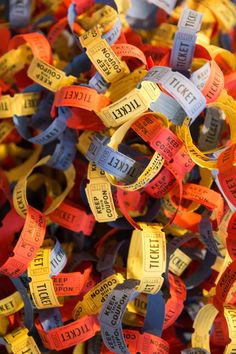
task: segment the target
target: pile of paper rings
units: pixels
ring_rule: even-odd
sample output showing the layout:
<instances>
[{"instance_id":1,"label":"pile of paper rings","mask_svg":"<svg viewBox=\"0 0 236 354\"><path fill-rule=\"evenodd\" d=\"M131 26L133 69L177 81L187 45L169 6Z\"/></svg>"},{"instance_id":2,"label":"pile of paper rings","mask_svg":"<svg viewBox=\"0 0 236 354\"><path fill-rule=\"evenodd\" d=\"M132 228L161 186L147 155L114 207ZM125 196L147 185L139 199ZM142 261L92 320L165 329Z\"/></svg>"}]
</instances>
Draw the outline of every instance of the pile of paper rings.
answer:
<instances>
[{"instance_id":1,"label":"pile of paper rings","mask_svg":"<svg viewBox=\"0 0 236 354\"><path fill-rule=\"evenodd\" d=\"M30 354L47 353L100 354L231 354L236 353L236 1L222 0L0 0L0 338L0 353Z\"/></svg>"}]
</instances>

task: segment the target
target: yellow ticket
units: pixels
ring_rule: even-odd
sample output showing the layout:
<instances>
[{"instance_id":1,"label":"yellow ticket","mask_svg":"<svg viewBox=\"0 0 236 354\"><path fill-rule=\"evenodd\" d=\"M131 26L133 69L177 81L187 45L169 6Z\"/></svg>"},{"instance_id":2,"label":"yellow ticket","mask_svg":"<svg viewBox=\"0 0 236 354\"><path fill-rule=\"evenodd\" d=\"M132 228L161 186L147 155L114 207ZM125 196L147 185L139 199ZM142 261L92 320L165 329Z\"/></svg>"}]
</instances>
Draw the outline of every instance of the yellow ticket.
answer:
<instances>
[{"instance_id":1,"label":"yellow ticket","mask_svg":"<svg viewBox=\"0 0 236 354\"><path fill-rule=\"evenodd\" d=\"M51 156L49 155L44 157L39 161L26 173L24 175L17 183L14 189L13 194L13 200L14 206L17 212L20 216L25 217L27 213L27 209L28 203L26 193L27 184L27 180L31 174L34 168L41 166L45 164L50 160ZM54 199L48 208L44 212L45 216L49 214L57 208L64 199L74 185L75 174L75 170L72 164L68 169L64 171L64 174L66 179L67 185L60 195L54 198Z\"/></svg>"},{"instance_id":2,"label":"yellow ticket","mask_svg":"<svg viewBox=\"0 0 236 354\"><path fill-rule=\"evenodd\" d=\"M89 204L95 218L99 222L107 222L117 220L118 216L114 203L111 189L111 185L108 181L106 177L105 172L100 169L93 163L89 163L88 172L88 176L89 182L86 187L85 191L88 199Z\"/></svg>"},{"instance_id":3,"label":"yellow ticket","mask_svg":"<svg viewBox=\"0 0 236 354\"><path fill-rule=\"evenodd\" d=\"M80 42L83 47L86 48L86 53L90 59L97 70L104 79L106 81L110 83L117 81L129 73L129 69L126 63L119 58L114 52L106 40L102 39L101 35L102 33L98 25L92 29L88 31L80 37Z\"/></svg>"},{"instance_id":4,"label":"yellow ticket","mask_svg":"<svg viewBox=\"0 0 236 354\"><path fill-rule=\"evenodd\" d=\"M36 93L19 93L21 94L16 94L12 97L9 95L5 95L1 96L0 101L0 118L8 118L14 116L12 115L23 116L30 115L34 114L37 110L38 105L40 98L40 94Z\"/></svg>"},{"instance_id":5,"label":"yellow ticket","mask_svg":"<svg viewBox=\"0 0 236 354\"><path fill-rule=\"evenodd\" d=\"M15 292L9 296L1 300L0 301L0 316L8 316L18 311L24 307L24 304L19 292L17 291Z\"/></svg>"},{"instance_id":6,"label":"yellow ticket","mask_svg":"<svg viewBox=\"0 0 236 354\"><path fill-rule=\"evenodd\" d=\"M55 92L61 88L61 87L71 85L77 82L77 78L73 76L67 76L64 72L49 64L40 59L35 57L32 61L28 69L27 73L30 78L37 83L51 91Z\"/></svg>"},{"instance_id":7,"label":"yellow ticket","mask_svg":"<svg viewBox=\"0 0 236 354\"><path fill-rule=\"evenodd\" d=\"M143 81L139 89L136 88L131 91L125 96L108 106L103 108L100 112L96 112L106 127L117 127L135 117L139 116L147 110L152 102L157 100L160 95L160 90L156 84L152 82L148 81Z\"/></svg>"},{"instance_id":8,"label":"yellow ticket","mask_svg":"<svg viewBox=\"0 0 236 354\"><path fill-rule=\"evenodd\" d=\"M26 328L21 327L14 329L11 333L4 336L4 338L9 345L10 345L11 349L14 354L23 354L25 353L40 354L41 352L35 342L32 336L28 336L28 329Z\"/></svg>"},{"instance_id":9,"label":"yellow ticket","mask_svg":"<svg viewBox=\"0 0 236 354\"><path fill-rule=\"evenodd\" d=\"M30 263L28 269L28 276L32 279L29 285L31 294L36 307L39 309L42 309L55 307L62 306L57 297L54 288L52 279L49 277L50 273L50 258L51 248L40 248L37 252L35 258Z\"/></svg>"},{"instance_id":10,"label":"yellow ticket","mask_svg":"<svg viewBox=\"0 0 236 354\"><path fill-rule=\"evenodd\" d=\"M122 283L124 282L124 278L121 274L117 273L106 278L102 281L95 285L89 292L85 294L82 301L77 303L77 304L73 311L73 319L77 319L83 316L88 315L96 314L101 308L107 297L112 290L117 284Z\"/></svg>"},{"instance_id":11,"label":"yellow ticket","mask_svg":"<svg viewBox=\"0 0 236 354\"><path fill-rule=\"evenodd\" d=\"M181 276L182 272L183 273L190 263L192 261L190 257L189 257L183 252L179 249L176 249L174 253L170 255L169 269L172 273L178 276Z\"/></svg>"},{"instance_id":12,"label":"yellow ticket","mask_svg":"<svg viewBox=\"0 0 236 354\"><path fill-rule=\"evenodd\" d=\"M15 73L23 69L25 65L29 63L32 59L32 52L30 48L27 44L23 44L16 49L13 49L9 51L2 56L0 58L0 73L1 77L3 76L4 80L7 80L12 78Z\"/></svg>"},{"instance_id":13,"label":"yellow ticket","mask_svg":"<svg viewBox=\"0 0 236 354\"><path fill-rule=\"evenodd\" d=\"M152 294L157 293L160 289L164 280L162 276L166 269L166 243L164 231L161 231L162 226L155 224L138 223L142 230L133 230L128 256L127 271L127 279L136 279L140 280L140 283L137 287L137 291Z\"/></svg>"}]
</instances>

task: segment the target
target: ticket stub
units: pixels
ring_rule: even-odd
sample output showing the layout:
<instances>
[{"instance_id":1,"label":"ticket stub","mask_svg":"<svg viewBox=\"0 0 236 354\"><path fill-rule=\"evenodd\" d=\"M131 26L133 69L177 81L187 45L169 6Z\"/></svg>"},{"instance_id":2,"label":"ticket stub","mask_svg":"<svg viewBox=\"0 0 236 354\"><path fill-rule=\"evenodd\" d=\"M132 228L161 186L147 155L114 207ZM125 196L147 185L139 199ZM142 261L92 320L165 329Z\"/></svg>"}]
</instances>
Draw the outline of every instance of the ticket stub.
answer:
<instances>
[{"instance_id":1,"label":"ticket stub","mask_svg":"<svg viewBox=\"0 0 236 354\"><path fill-rule=\"evenodd\" d=\"M133 231L129 250L127 268L127 279L137 279L141 281L137 289L140 292L153 294L157 293L162 285L163 281L162 275L165 271L166 263L165 234L161 231L161 227L156 224L145 224L141 223L140 226L143 231L137 230Z\"/></svg>"},{"instance_id":2,"label":"ticket stub","mask_svg":"<svg viewBox=\"0 0 236 354\"><path fill-rule=\"evenodd\" d=\"M188 9L184 9L179 20L178 26L179 30L175 35L173 47L171 53L170 64L173 69L181 71L186 71L191 68L197 35L196 34L200 29L202 18L202 14L199 13L193 10Z\"/></svg>"},{"instance_id":3,"label":"ticket stub","mask_svg":"<svg viewBox=\"0 0 236 354\"><path fill-rule=\"evenodd\" d=\"M202 90L206 83L210 75L211 70L210 63L211 62L208 62L202 66L197 70L192 73L190 79L195 85L199 90Z\"/></svg>"},{"instance_id":4,"label":"ticket stub","mask_svg":"<svg viewBox=\"0 0 236 354\"><path fill-rule=\"evenodd\" d=\"M32 55L31 50L26 44L20 46L16 49L13 49L4 54L0 59L0 75L4 75L4 79L8 79L10 78L17 72L24 68L25 65L28 61L28 56L31 52L31 57Z\"/></svg>"},{"instance_id":5,"label":"ticket stub","mask_svg":"<svg viewBox=\"0 0 236 354\"><path fill-rule=\"evenodd\" d=\"M168 169L164 167L158 175L146 186L145 187L146 192L152 196L154 198L160 199L161 198L173 188L176 182L175 178Z\"/></svg>"},{"instance_id":6,"label":"ticket stub","mask_svg":"<svg viewBox=\"0 0 236 354\"><path fill-rule=\"evenodd\" d=\"M140 293L134 300L130 301L127 307L128 311L135 313L137 313L142 316L145 317L147 308L147 295L143 293Z\"/></svg>"},{"instance_id":7,"label":"ticket stub","mask_svg":"<svg viewBox=\"0 0 236 354\"><path fill-rule=\"evenodd\" d=\"M191 82L191 81L186 78L181 74L177 72L173 72L165 81L163 78L162 84L165 89L176 99L183 108L189 117L195 120L199 114L203 111L206 105L206 99L198 89Z\"/></svg>"},{"instance_id":8,"label":"ticket stub","mask_svg":"<svg viewBox=\"0 0 236 354\"><path fill-rule=\"evenodd\" d=\"M192 60L194 52L196 39L197 38L196 34L192 33L188 33L179 31L175 35L174 43L173 46L171 54L170 64L173 69L181 71L189 70L191 68Z\"/></svg>"},{"instance_id":9,"label":"ticket stub","mask_svg":"<svg viewBox=\"0 0 236 354\"><path fill-rule=\"evenodd\" d=\"M236 13L235 6L228 1L226 0L221 1L217 0L217 2L212 3L212 1L208 0L204 0L204 4L206 4L206 6L210 8L210 9L216 17L219 23L226 31L230 31L231 28L235 25L236 19Z\"/></svg>"},{"instance_id":10,"label":"ticket stub","mask_svg":"<svg viewBox=\"0 0 236 354\"><path fill-rule=\"evenodd\" d=\"M92 141L86 154L86 158L91 161L96 163L98 167L114 176L119 180L129 183L136 179L144 170L144 166L138 162L118 151L113 149L106 145L106 138L102 138L99 136L95 136Z\"/></svg>"},{"instance_id":11,"label":"ticket stub","mask_svg":"<svg viewBox=\"0 0 236 354\"><path fill-rule=\"evenodd\" d=\"M113 102L117 101L126 95L133 89L135 89L142 79L147 73L147 71L143 69L136 69L131 73L126 76L117 82L113 83L107 88L106 95Z\"/></svg>"},{"instance_id":12,"label":"ticket stub","mask_svg":"<svg viewBox=\"0 0 236 354\"><path fill-rule=\"evenodd\" d=\"M86 316L78 320L71 322L65 325L59 327L53 328L47 332L43 330L41 325L36 319L36 325L43 343L45 347L52 350L60 351L69 347L77 345L78 343L86 341L93 337L99 329L99 325L96 316Z\"/></svg>"},{"instance_id":13,"label":"ticket stub","mask_svg":"<svg viewBox=\"0 0 236 354\"><path fill-rule=\"evenodd\" d=\"M85 30L89 30L92 27L99 24L104 32L107 32L114 24L114 23L117 19L118 15L114 8L110 6L106 5L96 11L91 15L87 16L86 15L79 19L79 22Z\"/></svg>"},{"instance_id":14,"label":"ticket stub","mask_svg":"<svg viewBox=\"0 0 236 354\"><path fill-rule=\"evenodd\" d=\"M12 352L15 354L23 354L25 353L40 354L41 352L35 342L33 337L32 336L28 336L28 328L19 327L15 329L10 333L3 337L6 341L6 342L10 344Z\"/></svg>"},{"instance_id":15,"label":"ticket stub","mask_svg":"<svg viewBox=\"0 0 236 354\"><path fill-rule=\"evenodd\" d=\"M15 292L11 295L5 298L0 300L0 315L3 316L8 316L18 311L25 306L24 305L24 304L20 294L17 290L16 292Z\"/></svg>"},{"instance_id":16,"label":"ticket stub","mask_svg":"<svg viewBox=\"0 0 236 354\"><path fill-rule=\"evenodd\" d=\"M178 28L182 29L186 29L188 31L198 32L199 31L201 27L202 19L203 15L200 13L191 9L185 8L187 9L184 9L179 20L178 24Z\"/></svg>"},{"instance_id":17,"label":"ticket stub","mask_svg":"<svg viewBox=\"0 0 236 354\"><path fill-rule=\"evenodd\" d=\"M104 108L99 112L96 113L101 119L105 126L110 127L115 127L119 126L129 120L142 114L149 108L150 104L154 101L159 97L160 93L158 86L151 82L147 81L141 83L141 86L138 90L137 88L133 90L125 96L109 106Z\"/></svg>"},{"instance_id":18,"label":"ticket stub","mask_svg":"<svg viewBox=\"0 0 236 354\"><path fill-rule=\"evenodd\" d=\"M225 116L224 112L219 108L215 107L208 107L206 111L206 114L204 122L202 129L202 132L199 137L199 148L203 151L207 151L213 149L217 147L220 135L221 132L223 127Z\"/></svg>"},{"instance_id":19,"label":"ticket stub","mask_svg":"<svg viewBox=\"0 0 236 354\"><path fill-rule=\"evenodd\" d=\"M40 95L37 93L22 93L20 94L16 94L12 97L9 95L5 95L1 96L0 101L0 118L8 118L13 116L14 114L18 116L22 116L31 115L35 113L37 109L40 98Z\"/></svg>"},{"instance_id":20,"label":"ticket stub","mask_svg":"<svg viewBox=\"0 0 236 354\"><path fill-rule=\"evenodd\" d=\"M193 327L195 331L192 335L192 347L198 347L203 348L209 352L210 354L210 340L209 335L213 322L216 317L218 313L218 311L212 304L208 304L206 305L200 309L194 321Z\"/></svg>"},{"instance_id":21,"label":"ticket stub","mask_svg":"<svg viewBox=\"0 0 236 354\"><path fill-rule=\"evenodd\" d=\"M62 306L58 300L54 289L52 280L50 277L50 258L51 248L40 248L37 252L36 256L30 264L28 270L28 276L32 279L29 285L32 297L36 307L40 309L46 308L57 307Z\"/></svg>"},{"instance_id":22,"label":"ticket stub","mask_svg":"<svg viewBox=\"0 0 236 354\"><path fill-rule=\"evenodd\" d=\"M110 184L107 179L104 171L99 168L93 163L89 163L88 172L88 176L89 182L87 185L85 190L91 210L95 218L99 222L107 222L116 220L118 217L114 203Z\"/></svg>"},{"instance_id":23,"label":"ticket stub","mask_svg":"<svg viewBox=\"0 0 236 354\"><path fill-rule=\"evenodd\" d=\"M27 75L28 73L28 75L31 79L47 89L51 91L55 92L64 86L71 85L77 82L77 78L72 76L67 76L64 72L45 62L41 59L34 57L28 69Z\"/></svg>"},{"instance_id":24,"label":"ticket stub","mask_svg":"<svg viewBox=\"0 0 236 354\"><path fill-rule=\"evenodd\" d=\"M202 93L196 87L192 82L179 72L172 72L170 68L166 67L157 66L150 69L148 73L143 80L148 80L153 82L160 83L176 100L184 110L190 118L194 121L197 117L204 109L206 105L206 100Z\"/></svg>"},{"instance_id":25,"label":"ticket stub","mask_svg":"<svg viewBox=\"0 0 236 354\"><path fill-rule=\"evenodd\" d=\"M73 311L73 318L76 319L85 315L89 315L96 314L100 309L102 305L105 301L111 291L115 288L117 284L122 283L123 283L124 279L122 275L118 273L110 276L106 278L102 281L95 285L89 292L84 295L83 300L82 302L78 302L76 306Z\"/></svg>"},{"instance_id":26,"label":"ticket stub","mask_svg":"<svg viewBox=\"0 0 236 354\"><path fill-rule=\"evenodd\" d=\"M46 219L44 215L39 211L31 207L28 207L27 214L24 226L20 236L14 248L14 255L8 258L4 264L0 268L0 273L9 276L14 277L18 277L26 271L28 264L32 261L36 254L40 246L42 245L46 230Z\"/></svg>"},{"instance_id":27,"label":"ticket stub","mask_svg":"<svg viewBox=\"0 0 236 354\"><path fill-rule=\"evenodd\" d=\"M65 86L61 88L56 92L53 104L56 107L63 107L61 106L82 108L88 110L100 111L100 109L109 104L110 100L105 96L101 94L99 95L95 90L88 87L72 85L70 86Z\"/></svg>"},{"instance_id":28,"label":"ticket stub","mask_svg":"<svg viewBox=\"0 0 236 354\"><path fill-rule=\"evenodd\" d=\"M171 254L169 264L169 270L173 273L178 276L181 276L182 274L191 262L192 261L190 257L189 257L183 252L179 249L178 249L173 253Z\"/></svg>"},{"instance_id":29,"label":"ticket stub","mask_svg":"<svg viewBox=\"0 0 236 354\"><path fill-rule=\"evenodd\" d=\"M83 232L86 236L91 234L95 224L95 220L93 215L88 213L77 205L65 201L60 204L58 208L48 215L52 221L57 223L66 228L75 232Z\"/></svg>"},{"instance_id":30,"label":"ticket stub","mask_svg":"<svg viewBox=\"0 0 236 354\"><path fill-rule=\"evenodd\" d=\"M170 284L170 298L167 300L165 308L165 315L163 329L166 329L175 323L175 322L181 313L184 307L184 302L186 299L187 294L186 287L182 279L169 273L168 275L168 279Z\"/></svg>"},{"instance_id":31,"label":"ticket stub","mask_svg":"<svg viewBox=\"0 0 236 354\"><path fill-rule=\"evenodd\" d=\"M101 32L96 27L90 30L80 37L80 42L83 47L86 48L86 53L98 71L104 79L108 82L113 82L117 81L127 74L129 73L129 69L125 62L121 61L117 55L114 52L107 42L107 41L101 38Z\"/></svg>"},{"instance_id":32,"label":"ticket stub","mask_svg":"<svg viewBox=\"0 0 236 354\"><path fill-rule=\"evenodd\" d=\"M131 279L127 280L122 284L117 285L116 287L107 298L103 307L99 315L99 319L101 326L101 333L105 344L109 350L121 352L125 354L130 354L127 346L125 340L122 330L122 318L128 303L131 299L135 292L135 287L138 282Z\"/></svg>"},{"instance_id":33,"label":"ticket stub","mask_svg":"<svg viewBox=\"0 0 236 354\"><path fill-rule=\"evenodd\" d=\"M162 128L157 134L158 135L154 136L150 142L150 146L156 150L156 151L162 155L166 162L168 162L173 159L182 146L182 142L181 141L170 129L166 128Z\"/></svg>"}]
</instances>

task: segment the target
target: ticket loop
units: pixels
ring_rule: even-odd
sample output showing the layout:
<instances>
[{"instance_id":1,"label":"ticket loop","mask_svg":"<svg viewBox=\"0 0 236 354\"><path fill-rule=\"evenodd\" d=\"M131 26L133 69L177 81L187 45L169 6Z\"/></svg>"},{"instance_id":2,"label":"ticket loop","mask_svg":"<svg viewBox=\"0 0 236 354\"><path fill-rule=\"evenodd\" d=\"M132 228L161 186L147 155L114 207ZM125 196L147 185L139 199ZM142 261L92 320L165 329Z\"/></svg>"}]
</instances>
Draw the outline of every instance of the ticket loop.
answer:
<instances>
[{"instance_id":1,"label":"ticket loop","mask_svg":"<svg viewBox=\"0 0 236 354\"><path fill-rule=\"evenodd\" d=\"M199 347L205 349L210 353L210 342L209 344L210 337L209 333L213 323L219 311L211 304L207 304L199 311L195 320L193 326L195 330L192 336L192 347ZM231 340L231 342L225 346L224 354L228 354L234 352L236 344L235 339L235 335L234 322L233 320L235 315L235 311L236 311L234 306L227 305L223 307L223 312L228 328L229 337Z\"/></svg>"},{"instance_id":2,"label":"ticket loop","mask_svg":"<svg viewBox=\"0 0 236 354\"><path fill-rule=\"evenodd\" d=\"M189 123L190 123L188 119L186 119L181 127L177 127L176 131L179 138L183 141L188 152L193 161L198 165L202 167L207 168L211 170L217 168L216 158L207 156L207 155L199 150L193 143L191 135L189 128ZM231 139L234 144L235 139L236 139L233 126L233 120L234 110L231 105L227 105L221 102L214 102L207 107L220 108L227 116L227 121L229 125L230 129Z\"/></svg>"},{"instance_id":3,"label":"ticket loop","mask_svg":"<svg viewBox=\"0 0 236 354\"><path fill-rule=\"evenodd\" d=\"M117 101L126 95L133 89L135 89L147 72L147 70L141 68L137 68L129 74L117 82L113 83L108 87L107 88L105 94L112 102L116 102Z\"/></svg>"},{"instance_id":4,"label":"ticket loop","mask_svg":"<svg viewBox=\"0 0 236 354\"><path fill-rule=\"evenodd\" d=\"M179 72L173 72L170 68L166 67L157 66L150 69L144 80L148 80L162 85L162 86L168 93L172 95L184 110L192 122L196 119L201 112L205 109L206 104L206 100L202 93L195 87L192 82Z\"/></svg>"},{"instance_id":5,"label":"ticket loop","mask_svg":"<svg viewBox=\"0 0 236 354\"><path fill-rule=\"evenodd\" d=\"M213 106L207 108L203 126L202 129L202 133L199 138L198 143L199 148L203 151L213 151L217 149L218 143L220 139L220 135L222 131L224 123L225 116L224 112L220 109Z\"/></svg>"},{"instance_id":6,"label":"ticket loop","mask_svg":"<svg viewBox=\"0 0 236 354\"><path fill-rule=\"evenodd\" d=\"M45 36L40 33L36 32L32 33L30 33L17 35L11 38L10 42L9 43L9 49L15 49L24 44L28 43L31 49L34 56L50 64L52 60L52 51L48 41Z\"/></svg>"},{"instance_id":7,"label":"ticket loop","mask_svg":"<svg viewBox=\"0 0 236 354\"><path fill-rule=\"evenodd\" d=\"M216 215L217 223L219 224L223 214L224 203L223 199L219 193L213 191L206 187L189 183L186 183L183 188L183 198L188 199L199 202L203 205L211 210L214 210ZM213 200L217 201L212 203L212 199Z\"/></svg>"},{"instance_id":8,"label":"ticket loop","mask_svg":"<svg viewBox=\"0 0 236 354\"><path fill-rule=\"evenodd\" d=\"M46 156L40 160L30 169L26 175L18 181L14 189L13 194L13 203L17 211L20 216L25 217L27 211L28 203L26 193L27 184L27 180L34 168L41 166L45 164L50 160L51 156ZM61 203L72 188L74 184L75 170L73 166L72 166L65 171L64 172L67 181L67 185L63 192L53 200L49 207L44 211L44 214L47 215L54 211Z\"/></svg>"},{"instance_id":9,"label":"ticket loop","mask_svg":"<svg viewBox=\"0 0 236 354\"><path fill-rule=\"evenodd\" d=\"M33 305L29 297L27 289L25 288L25 284L23 284L24 280L22 280L23 278L19 277L17 278L11 278L11 281L17 290L19 292L24 304L24 326L30 331L31 331L34 325L34 312Z\"/></svg>"},{"instance_id":10,"label":"ticket loop","mask_svg":"<svg viewBox=\"0 0 236 354\"><path fill-rule=\"evenodd\" d=\"M233 290L233 288L235 281L235 261L228 265L228 266L221 275L220 278L217 283L216 288L215 295L213 299L214 304L218 310L222 310L223 306L228 303L227 302L228 296L232 297L231 292L231 287Z\"/></svg>"},{"instance_id":11,"label":"ticket loop","mask_svg":"<svg viewBox=\"0 0 236 354\"><path fill-rule=\"evenodd\" d=\"M51 46L53 47L54 44L57 38L63 30L67 25L67 17L63 17L49 29L49 31L47 35L47 39Z\"/></svg>"},{"instance_id":12,"label":"ticket loop","mask_svg":"<svg viewBox=\"0 0 236 354\"><path fill-rule=\"evenodd\" d=\"M92 268L91 263L88 267L86 264L86 268L80 271L68 273L64 273L62 272L57 275L52 277L53 285L57 296L75 296L79 295L88 282L92 271Z\"/></svg>"},{"instance_id":13,"label":"ticket loop","mask_svg":"<svg viewBox=\"0 0 236 354\"><path fill-rule=\"evenodd\" d=\"M159 172L164 164L164 159L159 153L155 152L146 168L134 183L126 185L122 185L116 182L116 180L106 173L106 177L111 184L125 190L132 191L139 189L145 186ZM117 150L119 144L122 140L129 129L132 125L139 117L136 117L131 120L125 123L118 129L116 131L112 136L108 145ZM155 115L164 119L166 118L162 114L150 113L148 112L143 115Z\"/></svg>"},{"instance_id":14,"label":"ticket loop","mask_svg":"<svg viewBox=\"0 0 236 354\"><path fill-rule=\"evenodd\" d=\"M47 333L44 331L38 319L36 321L36 327L38 331L43 343L46 348L59 351L75 345L81 342L85 341L94 336L99 329L99 325L96 316L85 316L78 320L62 326L55 328L50 329Z\"/></svg>"},{"instance_id":15,"label":"ticket loop","mask_svg":"<svg viewBox=\"0 0 236 354\"><path fill-rule=\"evenodd\" d=\"M166 162L170 162L182 146L182 143L169 128L164 128L161 122L156 119L156 117L148 116L143 116L137 121L133 123L132 128L137 134L141 136L143 140L149 142L150 146L160 154L164 158Z\"/></svg>"},{"instance_id":16,"label":"ticket loop","mask_svg":"<svg viewBox=\"0 0 236 354\"><path fill-rule=\"evenodd\" d=\"M221 93L224 87L224 76L220 68L217 64L215 60L211 60L209 63L209 70L211 71L206 73L206 78L204 77L203 85L202 90L201 90L206 99L206 104L211 103L217 100ZM205 67L208 63L202 67L194 72L191 76L191 79L200 90L199 83L197 77L198 77L206 70ZM201 86L201 81L200 84Z\"/></svg>"},{"instance_id":17,"label":"ticket loop","mask_svg":"<svg viewBox=\"0 0 236 354\"><path fill-rule=\"evenodd\" d=\"M65 106L85 109L91 111L99 111L110 103L110 100L103 95L102 94L98 94L95 90L85 86L77 86L65 86L59 89L56 93L54 98L53 107L58 107Z\"/></svg>"},{"instance_id":18,"label":"ticket loop","mask_svg":"<svg viewBox=\"0 0 236 354\"><path fill-rule=\"evenodd\" d=\"M79 205L73 203L68 200L64 200L52 213L48 214L48 216L52 221L57 223L65 228L75 232L82 232L86 235L91 235L95 225L94 215L90 214Z\"/></svg>"},{"instance_id":19,"label":"ticket loop","mask_svg":"<svg viewBox=\"0 0 236 354\"><path fill-rule=\"evenodd\" d=\"M130 44L126 44L118 43L112 45L112 48L116 54L120 57L130 57L138 59L146 66L147 64L146 58L142 51L137 47Z\"/></svg>"},{"instance_id":20,"label":"ticket loop","mask_svg":"<svg viewBox=\"0 0 236 354\"><path fill-rule=\"evenodd\" d=\"M68 109L60 107L58 110L58 115L44 131L37 135L31 137L31 133L28 125L29 125L26 119L22 119L25 117L20 117L14 116L13 119L16 128L20 135L30 142L34 144L38 144L43 145L47 144L55 140L60 137L61 134L65 131L66 127L66 123L70 113Z\"/></svg>"},{"instance_id":21,"label":"ticket loop","mask_svg":"<svg viewBox=\"0 0 236 354\"><path fill-rule=\"evenodd\" d=\"M146 332L142 333L142 334L136 330L124 329L123 332L124 337L126 342L129 349L129 352L134 353L140 352L144 354L148 354L148 353L157 351L160 354L166 354L169 352L169 348L168 344L165 340L161 338ZM101 354L106 354L110 353L104 344L101 349Z\"/></svg>"},{"instance_id":22,"label":"ticket loop","mask_svg":"<svg viewBox=\"0 0 236 354\"><path fill-rule=\"evenodd\" d=\"M236 11L234 6L228 1L220 2L222 1L217 1L217 3L212 6L213 4L208 0L204 0L203 2L204 6L208 7L213 13L217 19L218 23L223 27L223 29L229 30L231 27L235 25Z\"/></svg>"},{"instance_id":23,"label":"ticket loop","mask_svg":"<svg viewBox=\"0 0 236 354\"><path fill-rule=\"evenodd\" d=\"M168 279L170 283L170 297L167 301L165 305L165 317L163 327L164 330L171 326L182 311L184 306L184 302L186 298L186 288L184 282L178 277L168 272ZM145 317L146 314L148 298L143 294L141 294L128 304L128 310L133 313L137 313L140 316Z\"/></svg>"},{"instance_id":24,"label":"ticket loop","mask_svg":"<svg viewBox=\"0 0 236 354\"><path fill-rule=\"evenodd\" d=\"M105 5L97 10L93 12L92 16L86 15L86 13L82 16L80 16L79 21L80 25L82 26L84 30L88 30L96 25L100 25L102 29L103 32L106 32L110 30L114 25L118 18L118 14L116 10L112 7L108 5Z\"/></svg>"},{"instance_id":25,"label":"ticket loop","mask_svg":"<svg viewBox=\"0 0 236 354\"><path fill-rule=\"evenodd\" d=\"M233 173L235 169L234 164L236 163L234 162L235 156L235 144L233 144L233 145L221 153L218 160L217 161L217 167L219 168L219 172L217 176L217 179L222 189L222 192L229 202L229 207L234 210L235 206L234 189L234 173Z\"/></svg>"},{"instance_id":26,"label":"ticket loop","mask_svg":"<svg viewBox=\"0 0 236 354\"><path fill-rule=\"evenodd\" d=\"M29 264L34 258L38 249L42 245L44 238L46 230L46 220L44 215L39 211L35 209L30 206L28 206L26 210L27 213L25 223L21 233L20 237L15 246L13 250L13 256L8 257L8 259L1 265L0 269L0 273L6 275L10 277L18 277L25 272Z\"/></svg>"},{"instance_id":27,"label":"ticket loop","mask_svg":"<svg viewBox=\"0 0 236 354\"><path fill-rule=\"evenodd\" d=\"M86 158L90 161L94 163L101 169L112 175L122 182L130 183L136 179L143 172L144 168L142 164L137 161L120 152L109 147L107 143L109 138L95 135L92 141L86 154Z\"/></svg>"},{"instance_id":28,"label":"ticket loop","mask_svg":"<svg viewBox=\"0 0 236 354\"><path fill-rule=\"evenodd\" d=\"M227 248L227 249L232 260L234 261L236 257L235 240L235 218L236 214L234 212L231 216L227 226L227 232L228 236L226 240Z\"/></svg>"}]
</instances>

